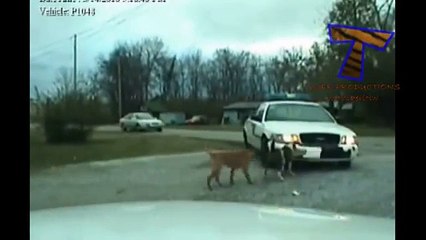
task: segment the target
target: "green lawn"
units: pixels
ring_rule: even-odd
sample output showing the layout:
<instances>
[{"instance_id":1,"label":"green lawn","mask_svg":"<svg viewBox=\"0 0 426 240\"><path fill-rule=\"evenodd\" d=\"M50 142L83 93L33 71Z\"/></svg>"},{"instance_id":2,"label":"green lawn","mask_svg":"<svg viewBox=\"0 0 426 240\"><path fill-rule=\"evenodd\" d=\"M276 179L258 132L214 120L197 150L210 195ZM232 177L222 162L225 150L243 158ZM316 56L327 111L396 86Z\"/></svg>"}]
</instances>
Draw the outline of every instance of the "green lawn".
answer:
<instances>
[{"instance_id":1,"label":"green lawn","mask_svg":"<svg viewBox=\"0 0 426 240\"><path fill-rule=\"evenodd\" d=\"M235 143L211 140L198 139L176 136L145 133L130 133L96 132L88 143L84 144L57 144L53 145L45 143L43 135L37 131L30 131L30 167L31 171L68 164L102 160L106 160L129 157L179 153L202 151L206 148L230 149L243 146L241 144Z\"/></svg>"},{"instance_id":2,"label":"green lawn","mask_svg":"<svg viewBox=\"0 0 426 240\"><path fill-rule=\"evenodd\" d=\"M347 124L346 126L353 130L355 132L360 136L394 136L395 134L393 130L388 128L374 126L364 125ZM242 131L242 126L240 125L200 125L196 126L171 126L167 128L194 130L211 130L234 131Z\"/></svg>"},{"instance_id":3,"label":"green lawn","mask_svg":"<svg viewBox=\"0 0 426 240\"><path fill-rule=\"evenodd\" d=\"M244 126L238 125L180 125L178 126L169 126L166 128L177 129L196 130L214 130L233 131L242 131L243 127Z\"/></svg>"}]
</instances>

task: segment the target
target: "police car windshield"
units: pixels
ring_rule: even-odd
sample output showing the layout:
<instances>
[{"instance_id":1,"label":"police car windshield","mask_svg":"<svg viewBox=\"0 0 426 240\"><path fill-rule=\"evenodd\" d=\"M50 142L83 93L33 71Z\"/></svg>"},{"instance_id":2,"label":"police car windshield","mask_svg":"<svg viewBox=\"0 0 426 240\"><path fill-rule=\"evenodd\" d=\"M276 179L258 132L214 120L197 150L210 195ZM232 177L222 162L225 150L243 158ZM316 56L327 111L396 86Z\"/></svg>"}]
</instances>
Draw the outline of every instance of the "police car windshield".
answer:
<instances>
[{"instance_id":1,"label":"police car windshield","mask_svg":"<svg viewBox=\"0 0 426 240\"><path fill-rule=\"evenodd\" d=\"M287 104L274 104L270 105L268 109L265 117L265 121L298 121L319 122L335 122L333 118L326 112L326 110L319 106L312 105L298 104L291 104L285 103Z\"/></svg>"}]
</instances>

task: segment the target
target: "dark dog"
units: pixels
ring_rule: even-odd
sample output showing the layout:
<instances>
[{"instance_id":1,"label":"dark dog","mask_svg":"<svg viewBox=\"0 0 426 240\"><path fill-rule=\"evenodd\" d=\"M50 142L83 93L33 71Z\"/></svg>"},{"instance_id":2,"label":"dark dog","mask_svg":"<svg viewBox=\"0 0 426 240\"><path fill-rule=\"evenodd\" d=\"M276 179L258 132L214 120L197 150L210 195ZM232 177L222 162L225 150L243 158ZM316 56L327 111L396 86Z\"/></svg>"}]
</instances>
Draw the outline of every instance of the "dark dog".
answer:
<instances>
[{"instance_id":1,"label":"dark dog","mask_svg":"<svg viewBox=\"0 0 426 240\"><path fill-rule=\"evenodd\" d=\"M230 185L234 185L234 174L236 169L242 169L243 172L249 184L253 184L253 183L248 172L250 162L254 156L254 152L249 150L212 150L206 152L210 155L211 165L211 174L207 178L207 185L210 191L212 190L211 183L211 179L214 178L218 185L222 186L219 179L220 173L223 166L227 166L231 169L230 176Z\"/></svg>"},{"instance_id":2,"label":"dark dog","mask_svg":"<svg viewBox=\"0 0 426 240\"><path fill-rule=\"evenodd\" d=\"M277 171L277 175L282 182L284 179L284 173L287 169L287 171L290 175L294 176L295 174L292 170L293 161L295 156L303 155L306 152L298 150L294 145L292 148L286 146L281 149L271 152L267 153L266 158L263 164L264 170L264 176L267 176L267 173L268 169L273 169Z\"/></svg>"}]
</instances>

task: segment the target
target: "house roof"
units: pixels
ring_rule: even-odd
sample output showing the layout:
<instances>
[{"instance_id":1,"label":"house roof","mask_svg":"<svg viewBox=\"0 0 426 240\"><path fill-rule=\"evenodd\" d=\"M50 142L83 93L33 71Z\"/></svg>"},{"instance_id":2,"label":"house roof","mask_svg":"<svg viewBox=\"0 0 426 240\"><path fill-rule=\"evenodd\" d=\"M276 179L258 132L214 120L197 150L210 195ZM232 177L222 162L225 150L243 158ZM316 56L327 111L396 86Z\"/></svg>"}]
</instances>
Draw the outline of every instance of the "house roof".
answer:
<instances>
[{"instance_id":1,"label":"house roof","mask_svg":"<svg viewBox=\"0 0 426 240\"><path fill-rule=\"evenodd\" d=\"M242 109L255 109L262 103L260 102L237 102L223 107L223 109L229 110Z\"/></svg>"},{"instance_id":2,"label":"house roof","mask_svg":"<svg viewBox=\"0 0 426 240\"><path fill-rule=\"evenodd\" d=\"M167 109L161 102L157 101L151 101L147 103L145 107L146 107L147 110L155 112L167 112Z\"/></svg>"}]
</instances>

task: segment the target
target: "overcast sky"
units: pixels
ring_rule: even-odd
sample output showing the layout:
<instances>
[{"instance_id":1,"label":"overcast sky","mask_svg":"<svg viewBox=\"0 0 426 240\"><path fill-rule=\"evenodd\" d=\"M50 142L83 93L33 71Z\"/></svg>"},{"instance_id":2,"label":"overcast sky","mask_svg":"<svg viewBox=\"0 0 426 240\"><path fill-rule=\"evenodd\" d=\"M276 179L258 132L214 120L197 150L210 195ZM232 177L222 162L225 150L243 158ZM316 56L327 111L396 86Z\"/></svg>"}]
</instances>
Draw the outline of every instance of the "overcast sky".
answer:
<instances>
[{"instance_id":1,"label":"overcast sky","mask_svg":"<svg viewBox=\"0 0 426 240\"><path fill-rule=\"evenodd\" d=\"M31 90L36 85L43 89L50 88L58 69L63 66L72 68L73 62L73 42L71 37L74 33L78 33L78 68L82 71L94 69L98 54L108 54L113 48L117 41L135 41L142 38L156 36L162 38L170 52L184 53L195 48L201 49L204 55L210 55L216 49L222 47L228 47L238 50L248 50L254 53L265 55L273 54L284 48L300 47L309 48L313 42L324 38L323 31L323 20L331 6L333 0L194 0L166 0L166 3L124 3L123 0L119 3L75 3L71 4L57 3L42 3L38 0L30 0L30 84ZM45 7L72 9L73 8L95 8L95 16L67 16L61 17L43 16L41 10Z\"/></svg>"}]
</instances>

